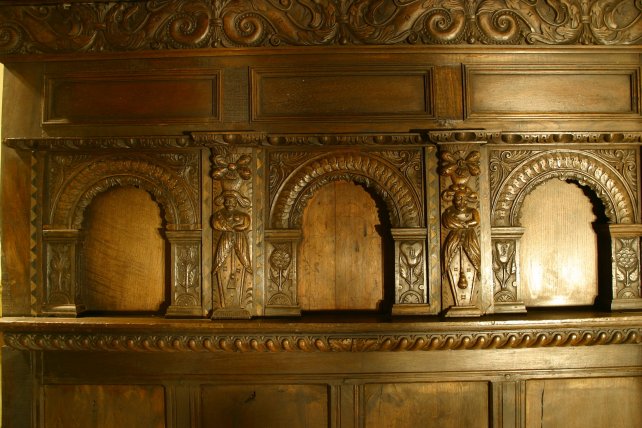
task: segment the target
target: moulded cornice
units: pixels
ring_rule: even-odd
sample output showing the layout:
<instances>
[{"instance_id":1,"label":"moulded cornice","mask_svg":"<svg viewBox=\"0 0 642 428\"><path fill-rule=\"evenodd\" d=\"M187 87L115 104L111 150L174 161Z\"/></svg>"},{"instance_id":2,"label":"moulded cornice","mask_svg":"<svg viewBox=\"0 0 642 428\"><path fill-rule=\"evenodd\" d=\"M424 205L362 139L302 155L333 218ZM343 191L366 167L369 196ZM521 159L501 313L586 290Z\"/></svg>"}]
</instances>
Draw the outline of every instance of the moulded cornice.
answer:
<instances>
[{"instance_id":1,"label":"moulded cornice","mask_svg":"<svg viewBox=\"0 0 642 428\"><path fill-rule=\"evenodd\" d=\"M560 0L553 3L527 0L451 0L388 2L372 0L326 0L311 2L300 0L278 1L266 0L233 0L133 1L43 1L0 2L0 56L208 49L301 46L381 45L633 45L642 43L642 6L638 0Z\"/></svg>"}]
</instances>

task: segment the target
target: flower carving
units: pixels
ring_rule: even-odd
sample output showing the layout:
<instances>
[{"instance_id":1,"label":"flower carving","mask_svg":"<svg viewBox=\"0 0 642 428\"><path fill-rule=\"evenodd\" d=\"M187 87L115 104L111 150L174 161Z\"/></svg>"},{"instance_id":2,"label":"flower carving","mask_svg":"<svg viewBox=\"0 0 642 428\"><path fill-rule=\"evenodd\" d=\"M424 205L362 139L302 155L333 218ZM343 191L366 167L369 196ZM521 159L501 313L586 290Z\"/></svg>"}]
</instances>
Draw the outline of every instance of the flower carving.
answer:
<instances>
[{"instance_id":1,"label":"flower carving","mask_svg":"<svg viewBox=\"0 0 642 428\"><path fill-rule=\"evenodd\" d=\"M252 158L248 155L242 155L235 161L230 160L227 156L218 155L214 159L215 166L212 173L212 177L216 180L239 180L237 179L247 180L251 178L252 174L251 170L249 166Z\"/></svg>"},{"instance_id":2,"label":"flower carving","mask_svg":"<svg viewBox=\"0 0 642 428\"><path fill-rule=\"evenodd\" d=\"M473 151L464 157L465 152L459 151L455 153L447 151L442 151L440 155L440 161L439 174L443 176L450 176L454 184L465 184L471 176L477 176L481 174L480 166L480 158L481 156L479 151Z\"/></svg>"}]
</instances>

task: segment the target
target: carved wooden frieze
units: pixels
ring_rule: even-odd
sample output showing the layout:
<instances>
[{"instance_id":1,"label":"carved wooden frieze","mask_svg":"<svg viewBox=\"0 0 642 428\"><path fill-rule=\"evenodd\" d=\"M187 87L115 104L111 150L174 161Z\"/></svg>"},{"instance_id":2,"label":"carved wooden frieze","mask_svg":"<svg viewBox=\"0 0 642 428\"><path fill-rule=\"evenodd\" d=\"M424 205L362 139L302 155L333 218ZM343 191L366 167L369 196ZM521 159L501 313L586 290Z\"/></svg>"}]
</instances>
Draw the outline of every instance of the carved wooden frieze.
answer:
<instances>
[{"instance_id":1,"label":"carved wooden frieze","mask_svg":"<svg viewBox=\"0 0 642 428\"><path fill-rule=\"evenodd\" d=\"M632 0L562 0L555 2L464 0L423 2L418 0L388 3L372 0L325 0L317 2L294 0L277 2L270 0L251 1L241 0L184 0L186 1L104 2L37 5L8 5L0 7L0 26L3 36L0 45L0 55L23 55L61 53L250 47L407 44L428 45L476 44L493 45L541 44L545 45L588 44L613 45L639 44L642 39L641 4Z\"/></svg>"},{"instance_id":2,"label":"carved wooden frieze","mask_svg":"<svg viewBox=\"0 0 642 428\"><path fill-rule=\"evenodd\" d=\"M461 331L465 328L459 325L456 331L427 327L428 333L406 333L392 332L388 334L367 333L363 334L328 334L308 333L294 334L251 333L236 335L219 335L199 332L182 334L164 334L160 333L140 334L96 333L48 333L4 332L4 343L14 349L38 351L100 351L133 352L236 352L270 353L311 352L380 352L505 349L542 348L562 348L603 345L642 344L642 329L638 326L627 326L564 328L557 326L541 325L536 328L504 329L487 329L478 326L475 331Z\"/></svg>"}]
</instances>

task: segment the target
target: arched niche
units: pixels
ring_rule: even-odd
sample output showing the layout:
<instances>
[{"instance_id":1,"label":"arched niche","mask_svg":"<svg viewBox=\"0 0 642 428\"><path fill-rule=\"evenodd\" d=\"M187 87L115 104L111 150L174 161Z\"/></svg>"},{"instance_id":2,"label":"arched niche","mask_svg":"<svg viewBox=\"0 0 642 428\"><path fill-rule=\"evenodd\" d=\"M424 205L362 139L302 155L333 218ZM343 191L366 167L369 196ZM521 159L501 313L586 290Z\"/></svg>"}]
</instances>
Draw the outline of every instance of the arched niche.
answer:
<instances>
[{"instance_id":1,"label":"arched niche","mask_svg":"<svg viewBox=\"0 0 642 428\"><path fill-rule=\"evenodd\" d=\"M52 166L56 162L61 165L50 168L48 178L49 210L46 214L43 228L45 285L42 313L48 315L76 315L86 310L82 301L83 237L82 225L85 210L98 195L117 188L139 188L150 194L163 213L164 229L162 233L169 247L166 256L169 273L168 316L202 316L201 266L199 187L186 173L190 168L196 171L200 169L200 155L192 153L169 153L152 155L141 153L131 153L126 157L122 155L65 156L57 154L48 154L48 161Z\"/></svg>"},{"instance_id":2,"label":"arched niche","mask_svg":"<svg viewBox=\"0 0 642 428\"><path fill-rule=\"evenodd\" d=\"M639 271L639 228L636 224L639 220L638 204L639 192L635 172L631 173L630 165L635 165L635 151L626 148L586 150L576 150L558 147L546 150L495 150L490 160L492 194L491 211L495 308L495 312L521 312L525 310L520 277L521 240L524 232L521 216L525 199L537 188L552 179L574 182L590 190L596 202L603 207L606 224L598 230L598 255L609 254L607 265L602 271L608 270L611 275L599 274L599 301L607 301L612 308L636 307L639 299L639 278L636 284L620 284L621 269L618 252L625 247L637 261ZM635 295L627 295L628 301L621 304L616 300L623 288L638 290Z\"/></svg>"},{"instance_id":3,"label":"arched niche","mask_svg":"<svg viewBox=\"0 0 642 428\"><path fill-rule=\"evenodd\" d=\"M266 306L266 315L299 314L301 309L297 300L299 260L298 248L302 237L301 227L304 210L315 193L329 183L348 182L360 185L380 199L389 218L394 246L394 286L395 291L393 311L405 310L409 313L426 313L428 305L428 297L426 269L426 229L424 223L424 201L421 171L417 180L415 175L418 168L410 175L404 172L416 162L421 166L423 157L421 150L407 150L408 155L395 153L392 161L382 152L339 151L327 152L312 156L290 171L286 177L270 191L274 196L270 205L269 223L272 227L264 233L267 245Z\"/></svg>"}]
</instances>

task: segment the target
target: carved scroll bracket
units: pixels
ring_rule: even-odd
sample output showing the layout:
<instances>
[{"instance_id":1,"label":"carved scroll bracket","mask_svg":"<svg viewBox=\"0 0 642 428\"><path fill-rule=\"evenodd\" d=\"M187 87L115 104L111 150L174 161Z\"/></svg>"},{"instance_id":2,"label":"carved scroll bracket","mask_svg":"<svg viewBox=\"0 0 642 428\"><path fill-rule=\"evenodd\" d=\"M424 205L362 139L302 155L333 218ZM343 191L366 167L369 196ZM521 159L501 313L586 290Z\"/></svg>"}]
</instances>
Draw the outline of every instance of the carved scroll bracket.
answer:
<instances>
[{"instance_id":1,"label":"carved scroll bracket","mask_svg":"<svg viewBox=\"0 0 642 428\"><path fill-rule=\"evenodd\" d=\"M491 232L492 242L493 290L494 300L494 311L497 313L520 313L527 312L522 298L522 289L520 285L520 275L519 268L520 241L525 229L521 227L493 227Z\"/></svg>"}]
</instances>

